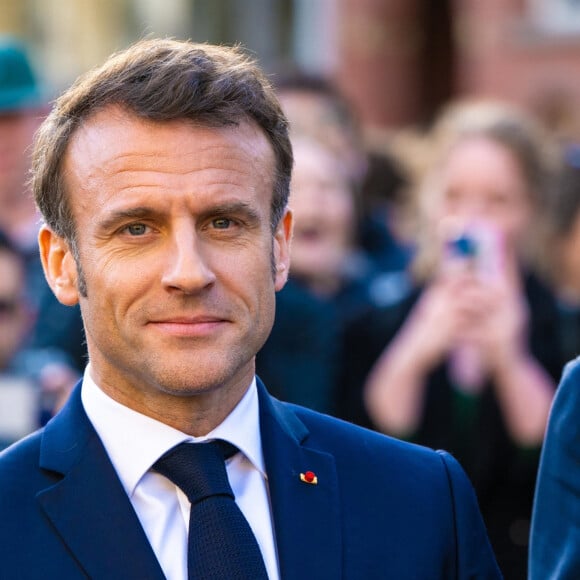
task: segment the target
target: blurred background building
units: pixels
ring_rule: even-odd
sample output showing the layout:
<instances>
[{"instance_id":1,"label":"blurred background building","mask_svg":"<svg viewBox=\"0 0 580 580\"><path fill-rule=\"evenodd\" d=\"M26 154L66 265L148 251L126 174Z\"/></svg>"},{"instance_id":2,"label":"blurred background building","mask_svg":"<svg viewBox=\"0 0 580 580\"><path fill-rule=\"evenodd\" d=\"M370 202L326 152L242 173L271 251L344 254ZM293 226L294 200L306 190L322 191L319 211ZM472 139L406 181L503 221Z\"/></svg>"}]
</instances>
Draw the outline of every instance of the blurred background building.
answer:
<instances>
[{"instance_id":1,"label":"blurred background building","mask_svg":"<svg viewBox=\"0 0 580 580\"><path fill-rule=\"evenodd\" d=\"M580 132L580 124L574 119L580 98L580 6L578 0L349 0L0 0L0 32L15 35L28 42L40 73L57 92L80 73L139 37L160 35L228 43L241 43L256 54L270 73L290 65L324 75L336 81L355 106L365 127L380 131L429 122L444 102L459 96L490 96L511 100L538 113L551 124L571 132Z\"/></svg>"}]
</instances>

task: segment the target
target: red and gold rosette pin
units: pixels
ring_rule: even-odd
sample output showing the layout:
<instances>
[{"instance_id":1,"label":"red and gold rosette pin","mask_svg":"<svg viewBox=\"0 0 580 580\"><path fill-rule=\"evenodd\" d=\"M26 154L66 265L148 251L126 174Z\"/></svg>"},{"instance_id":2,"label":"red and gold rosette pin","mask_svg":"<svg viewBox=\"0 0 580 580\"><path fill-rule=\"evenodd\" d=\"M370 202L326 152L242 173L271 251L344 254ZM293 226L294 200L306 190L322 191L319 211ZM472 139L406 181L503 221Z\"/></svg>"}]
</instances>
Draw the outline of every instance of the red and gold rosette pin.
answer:
<instances>
[{"instance_id":1,"label":"red and gold rosette pin","mask_svg":"<svg viewBox=\"0 0 580 580\"><path fill-rule=\"evenodd\" d=\"M318 483L318 479L316 475L313 471L307 471L303 473L300 473L300 480L305 483L313 485L317 485Z\"/></svg>"}]
</instances>

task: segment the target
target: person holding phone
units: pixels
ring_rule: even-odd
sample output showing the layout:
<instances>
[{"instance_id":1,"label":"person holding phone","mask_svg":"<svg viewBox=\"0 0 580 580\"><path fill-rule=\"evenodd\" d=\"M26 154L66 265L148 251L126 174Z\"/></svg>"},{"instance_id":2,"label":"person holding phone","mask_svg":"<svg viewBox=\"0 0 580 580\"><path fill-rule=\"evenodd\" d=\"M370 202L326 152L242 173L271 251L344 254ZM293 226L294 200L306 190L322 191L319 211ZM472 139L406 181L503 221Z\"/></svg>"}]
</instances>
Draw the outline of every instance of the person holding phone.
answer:
<instances>
[{"instance_id":1,"label":"person holding phone","mask_svg":"<svg viewBox=\"0 0 580 580\"><path fill-rule=\"evenodd\" d=\"M502 106L481 103L461 106L446 115L435 130L436 154L422 180L419 200L423 221L413 273L418 287L410 296L393 306L373 310L352 325L346 335L341 404L343 417L374 429L434 447L449 448L460 460L474 483L494 548L506 578L525 578L529 523L537 463L555 382L562 366L555 347L554 302L549 292L530 272L524 251L532 248L528 238L535 217L541 209L547 168L530 119Z\"/></svg>"}]
</instances>

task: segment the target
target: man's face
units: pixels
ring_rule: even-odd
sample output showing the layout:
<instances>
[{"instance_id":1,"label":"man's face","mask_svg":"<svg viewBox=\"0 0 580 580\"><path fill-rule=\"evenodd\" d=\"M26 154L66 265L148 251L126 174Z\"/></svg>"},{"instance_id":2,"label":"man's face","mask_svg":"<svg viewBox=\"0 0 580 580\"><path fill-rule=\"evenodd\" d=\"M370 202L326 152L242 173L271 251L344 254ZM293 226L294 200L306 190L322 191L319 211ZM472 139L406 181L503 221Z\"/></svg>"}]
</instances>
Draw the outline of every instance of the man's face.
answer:
<instances>
[{"instance_id":1,"label":"man's face","mask_svg":"<svg viewBox=\"0 0 580 580\"><path fill-rule=\"evenodd\" d=\"M93 376L100 387L126 405L153 416L164 413L158 406L169 398L230 391L236 402L250 383L254 372L254 357L272 328L276 292L286 281L291 215L286 214L273 236L270 223L275 164L273 150L263 133L251 123L225 128L206 128L183 121L156 123L134 117L112 106L94 116L74 135L64 159L66 185L75 221L80 268L86 281L86 297L78 293L78 271L69 250L58 250L64 242L46 230L41 235L41 249L50 273L50 261L58 265L51 282L57 296L68 305L80 300Z\"/></svg>"}]
</instances>

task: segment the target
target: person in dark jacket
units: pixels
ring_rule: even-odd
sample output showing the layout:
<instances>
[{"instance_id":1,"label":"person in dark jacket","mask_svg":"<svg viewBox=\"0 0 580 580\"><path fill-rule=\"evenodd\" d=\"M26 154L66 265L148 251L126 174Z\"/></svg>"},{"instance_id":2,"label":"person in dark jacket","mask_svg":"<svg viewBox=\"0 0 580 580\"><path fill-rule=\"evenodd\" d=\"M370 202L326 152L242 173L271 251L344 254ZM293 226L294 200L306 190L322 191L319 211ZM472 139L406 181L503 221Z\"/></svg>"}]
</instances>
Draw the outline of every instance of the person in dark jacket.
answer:
<instances>
[{"instance_id":1,"label":"person in dark jacket","mask_svg":"<svg viewBox=\"0 0 580 580\"><path fill-rule=\"evenodd\" d=\"M479 103L460 106L443 118L435 133L436 152L422 181L419 200L424 222L414 271L417 289L398 304L371 311L350 326L345 343L341 411L343 417L372 428L430 446L449 448L463 464L474 483L498 559L507 578L525 578L530 514L539 453L556 381L563 365L557 349L555 300L549 291L528 269L525 253L532 246L527 237L542 207L548 165L537 142L534 123L519 113L498 105Z\"/></svg>"}]
</instances>

